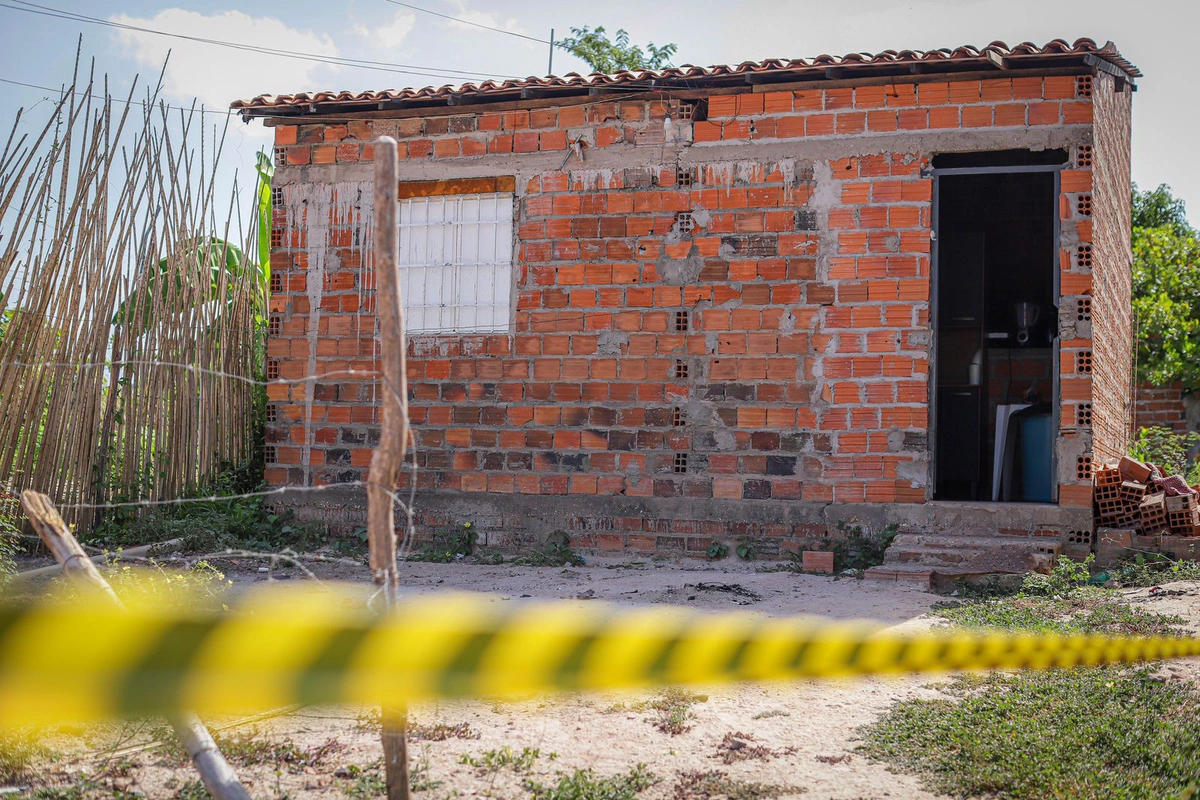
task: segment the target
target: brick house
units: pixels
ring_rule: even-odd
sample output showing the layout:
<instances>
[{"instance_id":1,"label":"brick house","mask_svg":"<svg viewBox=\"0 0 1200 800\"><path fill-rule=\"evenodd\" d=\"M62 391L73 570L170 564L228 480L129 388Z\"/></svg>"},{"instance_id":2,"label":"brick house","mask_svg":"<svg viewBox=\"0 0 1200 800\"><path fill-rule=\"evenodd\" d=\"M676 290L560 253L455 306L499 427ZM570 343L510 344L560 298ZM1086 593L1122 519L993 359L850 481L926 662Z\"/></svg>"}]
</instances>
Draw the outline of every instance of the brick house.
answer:
<instances>
[{"instance_id":1,"label":"brick house","mask_svg":"<svg viewBox=\"0 0 1200 800\"><path fill-rule=\"evenodd\" d=\"M1093 529L1090 463L1124 454L1131 424L1130 108L1137 70L1111 45L1082 41L832 57L396 91L265 96L233 104L245 118L261 118L275 130L276 177L269 373L285 379L331 373L335 377L270 386L267 478L275 486L363 481L378 428L377 383L343 371L373 371L377 344L370 270L372 139L385 133L400 140L402 280L410 338L408 368L422 526L472 520L494 544L516 544L564 528L581 548L701 554L716 540L757 539L760 554L796 549L848 519L947 536L1007 536L1008 541L1088 543ZM365 518L364 493L356 487L295 497L299 509L350 528Z\"/></svg>"}]
</instances>

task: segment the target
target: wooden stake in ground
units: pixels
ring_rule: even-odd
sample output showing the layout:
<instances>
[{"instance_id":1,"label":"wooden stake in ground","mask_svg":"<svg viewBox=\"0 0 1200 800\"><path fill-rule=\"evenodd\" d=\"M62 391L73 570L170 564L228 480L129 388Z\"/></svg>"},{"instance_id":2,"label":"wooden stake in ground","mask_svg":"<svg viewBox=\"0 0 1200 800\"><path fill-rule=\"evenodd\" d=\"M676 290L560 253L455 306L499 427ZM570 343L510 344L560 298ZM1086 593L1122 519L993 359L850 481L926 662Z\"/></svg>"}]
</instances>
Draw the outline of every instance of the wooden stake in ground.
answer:
<instances>
[{"instance_id":1,"label":"wooden stake in ground","mask_svg":"<svg viewBox=\"0 0 1200 800\"><path fill-rule=\"evenodd\" d=\"M398 268L399 245L397 143L391 137L382 137L375 142L374 237L374 266L381 345L380 394L382 401L381 437L372 457L368 483L368 529L371 571L374 582L381 587L386 607L390 609L396 602L398 589L396 562L395 510L393 498L405 453L408 434L405 346ZM406 715L404 710L384 707L381 712L383 749L388 800L409 800L409 782L405 736Z\"/></svg>"},{"instance_id":2,"label":"wooden stake in ground","mask_svg":"<svg viewBox=\"0 0 1200 800\"><path fill-rule=\"evenodd\" d=\"M85 595L100 596L120 609L125 607L76 540L47 495L27 490L21 496L23 510L41 539L54 556L71 582ZM206 789L217 800L250 800L250 797L221 753L208 730L195 714L184 712L168 718L176 735L187 751Z\"/></svg>"}]
</instances>

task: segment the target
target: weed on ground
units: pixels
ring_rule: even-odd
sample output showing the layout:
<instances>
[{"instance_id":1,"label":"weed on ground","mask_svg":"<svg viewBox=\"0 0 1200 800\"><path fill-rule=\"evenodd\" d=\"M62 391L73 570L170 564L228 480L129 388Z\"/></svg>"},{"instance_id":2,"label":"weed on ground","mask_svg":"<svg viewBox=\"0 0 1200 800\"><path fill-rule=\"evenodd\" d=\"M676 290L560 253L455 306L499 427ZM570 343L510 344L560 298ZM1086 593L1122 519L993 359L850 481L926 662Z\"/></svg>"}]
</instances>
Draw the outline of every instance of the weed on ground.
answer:
<instances>
[{"instance_id":1,"label":"weed on ground","mask_svg":"<svg viewBox=\"0 0 1200 800\"><path fill-rule=\"evenodd\" d=\"M0 783L15 782L28 774L36 764L54 756L53 752L39 742L39 737L31 731L0 732Z\"/></svg>"},{"instance_id":2,"label":"weed on ground","mask_svg":"<svg viewBox=\"0 0 1200 800\"><path fill-rule=\"evenodd\" d=\"M947 699L906 701L891 710L881 721L862 730L863 752L902 770L919 774L931 789L958 797L983 796L1006 798L1144 798L1177 796L1200 777L1200 695L1190 683L1157 681L1144 669L1084 668L1012 675L963 676L944 687Z\"/></svg>"},{"instance_id":3,"label":"weed on ground","mask_svg":"<svg viewBox=\"0 0 1200 800\"><path fill-rule=\"evenodd\" d=\"M505 768L518 773L526 773L530 772L540 755L540 749L526 747L518 752L507 746L487 751L477 757L465 753L459 758L459 763L473 767L482 774L495 773Z\"/></svg>"},{"instance_id":4,"label":"weed on ground","mask_svg":"<svg viewBox=\"0 0 1200 800\"><path fill-rule=\"evenodd\" d=\"M775 749L760 743L754 735L741 732L727 732L716 748L715 758L719 758L723 763L727 765L742 761L755 760L768 761L774 757L793 754L796 748L787 748Z\"/></svg>"},{"instance_id":5,"label":"weed on ground","mask_svg":"<svg viewBox=\"0 0 1200 800\"><path fill-rule=\"evenodd\" d=\"M1192 560L1174 560L1160 553L1138 553L1128 560L1106 571L1109 576L1123 587L1150 587L1165 583L1180 581L1200 581L1200 561Z\"/></svg>"},{"instance_id":6,"label":"weed on ground","mask_svg":"<svg viewBox=\"0 0 1200 800\"><path fill-rule=\"evenodd\" d=\"M616 713L628 711L643 713L649 711L655 712L651 720L657 729L671 735L679 735L691 729L687 722L695 717L690 708L696 704L708 701L707 695L698 694L678 687L668 687L653 698L632 703L616 703L603 710L607 713Z\"/></svg>"},{"instance_id":7,"label":"weed on ground","mask_svg":"<svg viewBox=\"0 0 1200 800\"><path fill-rule=\"evenodd\" d=\"M711 771L689 771L680 774L672 789L671 800L766 800L784 795L794 795L807 791L802 788L781 786L733 779L724 771L713 770Z\"/></svg>"},{"instance_id":8,"label":"weed on ground","mask_svg":"<svg viewBox=\"0 0 1200 800\"><path fill-rule=\"evenodd\" d=\"M643 764L639 764L626 773L607 777L598 777L591 768L577 769L570 773L560 773L556 784L548 786L533 780L526 780L522 786L530 793L532 800L634 800L638 793L648 788L659 780Z\"/></svg>"},{"instance_id":9,"label":"weed on ground","mask_svg":"<svg viewBox=\"0 0 1200 800\"><path fill-rule=\"evenodd\" d=\"M262 497L242 497L246 493L264 490L261 465L248 464L238 468L227 468L206 485L184 494L190 498L219 498L206 502L200 501L158 506L149 512L135 506L112 510L91 533L83 537L84 543L107 548L125 547L181 539L188 550L199 553L210 553L230 549L276 552L288 549L298 552L310 552L328 543L323 526L298 520L291 511L277 511ZM136 492L126 496L117 496L116 500L136 500Z\"/></svg>"},{"instance_id":10,"label":"weed on ground","mask_svg":"<svg viewBox=\"0 0 1200 800\"><path fill-rule=\"evenodd\" d=\"M1175 797L1200 779L1200 691L1190 682L1160 680L1150 668L1095 667L963 676L942 687L943 699L901 701L877 722L860 729L861 752L901 770L919 775L930 789L958 797L1035 798L1130 798ZM1017 595L958 604L934 613L958 625L1069 634L1170 635L1183 633L1184 620L1132 607L1112 591L1089 586L1087 566L1060 563L1049 576L1029 577Z\"/></svg>"}]
</instances>

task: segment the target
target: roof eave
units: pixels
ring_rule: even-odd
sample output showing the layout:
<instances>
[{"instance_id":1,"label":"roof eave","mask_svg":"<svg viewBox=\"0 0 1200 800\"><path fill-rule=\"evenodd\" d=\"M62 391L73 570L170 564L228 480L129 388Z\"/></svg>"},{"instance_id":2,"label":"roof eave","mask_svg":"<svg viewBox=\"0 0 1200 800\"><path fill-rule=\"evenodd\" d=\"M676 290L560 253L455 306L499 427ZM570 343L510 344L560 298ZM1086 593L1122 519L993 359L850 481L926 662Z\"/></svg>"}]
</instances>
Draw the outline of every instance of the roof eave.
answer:
<instances>
[{"instance_id":1,"label":"roof eave","mask_svg":"<svg viewBox=\"0 0 1200 800\"><path fill-rule=\"evenodd\" d=\"M484 104L557 97L568 98L643 89L655 91L700 94L723 89L774 84L823 83L835 80L861 80L884 77L908 78L994 71L998 77L1057 69L1074 68L1104 71L1125 80L1136 89L1132 79L1143 76L1137 68L1120 56L1111 43L1090 52L1046 53L998 53L989 49L970 57L884 61L847 62L753 69L727 68L732 71L694 75L662 75L640 80L613 80L611 75L554 79L563 82L538 84L523 82L510 86L443 88L394 97L335 99L252 104L256 101L236 101L232 106L245 120L267 117L300 117L328 113L351 114L403 109L439 111Z\"/></svg>"}]
</instances>

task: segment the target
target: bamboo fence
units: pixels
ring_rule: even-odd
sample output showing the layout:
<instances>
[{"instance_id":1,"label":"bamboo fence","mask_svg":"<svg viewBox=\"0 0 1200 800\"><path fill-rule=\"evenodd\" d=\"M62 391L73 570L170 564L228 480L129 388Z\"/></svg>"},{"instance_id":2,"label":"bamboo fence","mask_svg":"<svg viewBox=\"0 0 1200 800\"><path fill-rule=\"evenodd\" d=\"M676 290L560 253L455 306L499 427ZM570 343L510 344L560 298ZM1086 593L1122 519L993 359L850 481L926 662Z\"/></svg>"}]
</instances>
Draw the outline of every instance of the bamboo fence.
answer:
<instances>
[{"instance_id":1,"label":"bamboo fence","mask_svg":"<svg viewBox=\"0 0 1200 800\"><path fill-rule=\"evenodd\" d=\"M168 109L153 89L135 101L136 86L123 101L108 94L107 79L83 78L77 73L43 123L30 131L19 113L0 155L0 474L8 493L37 488L62 504L67 520L86 529L98 519L91 509L71 509L71 505L177 497L203 484L224 464L242 464L252 456L254 407L263 354L256 330L262 323L264 287L248 255L254 246L253 231L243 228L236 184L228 200L218 199L215 176L224 140L225 120L206 130L202 109ZM213 268L208 253L229 257L229 265Z\"/></svg>"}]
</instances>

